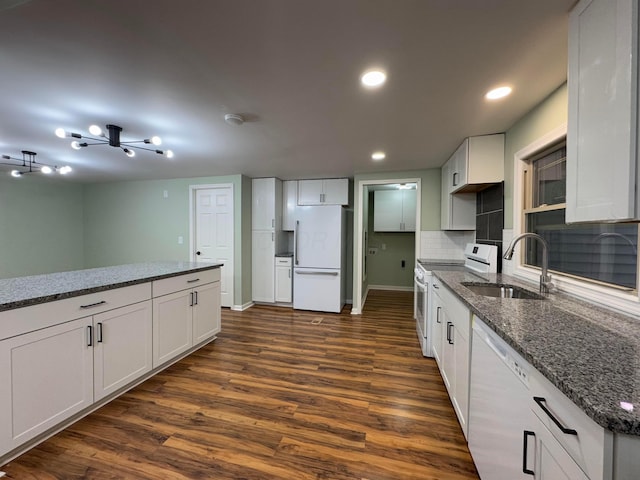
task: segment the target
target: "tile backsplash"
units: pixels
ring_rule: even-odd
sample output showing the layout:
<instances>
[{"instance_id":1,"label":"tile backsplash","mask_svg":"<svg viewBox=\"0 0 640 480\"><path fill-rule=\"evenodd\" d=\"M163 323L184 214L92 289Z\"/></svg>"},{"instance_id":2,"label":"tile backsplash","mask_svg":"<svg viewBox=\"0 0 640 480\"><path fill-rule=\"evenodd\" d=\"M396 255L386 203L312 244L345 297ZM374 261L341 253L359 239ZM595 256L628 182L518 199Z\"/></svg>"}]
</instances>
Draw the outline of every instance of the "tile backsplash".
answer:
<instances>
[{"instance_id":1,"label":"tile backsplash","mask_svg":"<svg viewBox=\"0 0 640 480\"><path fill-rule=\"evenodd\" d=\"M444 231L438 230L436 231L424 231L420 232L420 253L419 258L430 260L464 260L464 249L467 243L471 243L475 241L475 231Z\"/></svg>"},{"instance_id":2,"label":"tile backsplash","mask_svg":"<svg viewBox=\"0 0 640 480\"><path fill-rule=\"evenodd\" d=\"M477 193L476 200L476 243L494 245L498 247L498 258L501 260L503 241L504 213L504 184L501 182ZM498 260L498 271L500 272L502 262Z\"/></svg>"}]
</instances>

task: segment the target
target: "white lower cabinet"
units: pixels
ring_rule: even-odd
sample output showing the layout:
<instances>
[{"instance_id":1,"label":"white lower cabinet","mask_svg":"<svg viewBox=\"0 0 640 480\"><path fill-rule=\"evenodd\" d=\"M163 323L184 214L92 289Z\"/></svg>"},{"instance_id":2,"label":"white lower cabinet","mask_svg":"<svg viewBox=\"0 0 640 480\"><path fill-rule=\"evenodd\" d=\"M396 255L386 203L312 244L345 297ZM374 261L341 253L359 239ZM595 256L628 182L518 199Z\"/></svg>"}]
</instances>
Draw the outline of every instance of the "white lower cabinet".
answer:
<instances>
[{"instance_id":1,"label":"white lower cabinet","mask_svg":"<svg viewBox=\"0 0 640 480\"><path fill-rule=\"evenodd\" d=\"M99 402L124 391L161 363L169 362L181 353L211 338L220 331L220 269L213 269L174 277L0 312L0 465L73 418L89 412Z\"/></svg>"},{"instance_id":2,"label":"white lower cabinet","mask_svg":"<svg viewBox=\"0 0 640 480\"><path fill-rule=\"evenodd\" d=\"M92 324L92 317L86 317L4 340L0 342L0 422L2 428L0 438L0 456L42 433L92 404L94 387L93 376L93 350L89 343L89 335Z\"/></svg>"},{"instance_id":3,"label":"white lower cabinet","mask_svg":"<svg viewBox=\"0 0 640 480\"><path fill-rule=\"evenodd\" d=\"M206 284L153 298L153 368L157 367L172 359L196 345L212 337L220 331L220 281Z\"/></svg>"},{"instance_id":4,"label":"white lower cabinet","mask_svg":"<svg viewBox=\"0 0 640 480\"><path fill-rule=\"evenodd\" d=\"M93 325L94 395L95 402L127 385L152 369L152 318L151 301L146 301L98 314L93 317Z\"/></svg>"},{"instance_id":5,"label":"white lower cabinet","mask_svg":"<svg viewBox=\"0 0 640 480\"><path fill-rule=\"evenodd\" d=\"M292 303L292 259L285 257L275 257L275 302Z\"/></svg>"},{"instance_id":6,"label":"white lower cabinet","mask_svg":"<svg viewBox=\"0 0 640 480\"><path fill-rule=\"evenodd\" d=\"M562 446L554 437L541 421L537 419L534 430L535 438L534 448L535 452L535 463L533 469L533 477L537 480L590 480L573 459Z\"/></svg>"},{"instance_id":7,"label":"white lower cabinet","mask_svg":"<svg viewBox=\"0 0 640 480\"><path fill-rule=\"evenodd\" d=\"M0 369L0 425L3 425L0 441L0 455L35 437L121 388L151 370L151 302L147 300L139 303L70 321L0 341L0 365L8 367Z\"/></svg>"},{"instance_id":8,"label":"white lower cabinet","mask_svg":"<svg viewBox=\"0 0 640 480\"><path fill-rule=\"evenodd\" d=\"M466 439L468 434L470 350L471 346L469 339L470 334L471 314L468 308L451 292L436 279L432 285L433 291L432 300L433 306L436 310L436 322L434 330L433 348L435 357L442 377L462 429Z\"/></svg>"}]
</instances>

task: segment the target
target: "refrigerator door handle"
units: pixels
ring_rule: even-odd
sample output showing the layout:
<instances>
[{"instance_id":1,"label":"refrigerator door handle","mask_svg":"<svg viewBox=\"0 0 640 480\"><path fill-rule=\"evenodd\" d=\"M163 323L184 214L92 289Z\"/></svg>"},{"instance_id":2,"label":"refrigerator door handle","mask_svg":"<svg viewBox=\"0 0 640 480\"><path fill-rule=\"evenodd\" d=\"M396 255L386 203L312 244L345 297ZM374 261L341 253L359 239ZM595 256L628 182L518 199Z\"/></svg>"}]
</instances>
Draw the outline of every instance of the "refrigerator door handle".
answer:
<instances>
[{"instance_id":1,"label":"refrigerator door handle","mask_svg":"<svg viewBox=\"0 0 640 480\"><path fill-rule=\"evenodd\" d=\"M294 234L294 254L295 264L297 265L299 264L298 255L298 236L299 220L297 220L295 225Z\"/></svg>"},{"instance_id":2,"label":"refrigerator door handle","mask_svg":"<svg viewBox=\"0 0 640 480\"><path fill-rule=\"evenodd\" d=\"M316 271L311 271L295 270L295 273L301 275L315 275L334 276L338 276L339 272Z\"/></svg>"}]
</instances>

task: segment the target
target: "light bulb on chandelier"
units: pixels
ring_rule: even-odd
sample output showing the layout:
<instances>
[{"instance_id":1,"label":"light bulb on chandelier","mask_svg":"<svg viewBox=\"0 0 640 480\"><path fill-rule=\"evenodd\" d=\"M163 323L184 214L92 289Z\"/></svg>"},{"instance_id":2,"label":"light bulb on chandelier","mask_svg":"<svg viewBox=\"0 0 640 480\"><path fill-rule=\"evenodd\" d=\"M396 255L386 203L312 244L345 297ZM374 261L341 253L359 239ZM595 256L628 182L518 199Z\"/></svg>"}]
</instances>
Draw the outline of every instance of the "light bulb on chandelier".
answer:
<instances>
[{"instance_id":1,"label":"light bulb on chandelier","mask_svg":"<svg viewBox=\"0 0 640 480\"><path fill-rule=\"evenodd\" d=\"M10 175L15 178L19 178L26 174L33 173L41 173L47 175L57 173L65 175L71 172L72 168L66 165L61 167L46 164L36 161L36 153L31 151L23 150L21 159L7 155L2 155L1 158L0 165L5 165L15 167L14 169L10 171Z\"/></svg>"},{"instance_id":2,"label":"light bulb on chandelier","mask_svg":"<svg viewBox=\"0 0 640 480\"><path fill-rule=\"evenodd\" d=\"M89 132L93 137L73 132L68 132L62 128L57 128L54 134L60 138L72 138L71 147L76 150L93 145L109 145L115 147L121 148L128 157L135 157L135 151L131 149L137 149L149 151L165 156L168 158L173 158L174 154L172 150L162 150L151 148L135 144L141 144L158 146L162 144L162 139L158 136L154 136L141 140L135 140L121 141L120 135L122 131L122 127L116 125L106 124L107 134L103 133L102 129L96 125L89 126ZM80 142L82 139L92 141L90 142L84 141Z\"/></svg>"}]
</instances>

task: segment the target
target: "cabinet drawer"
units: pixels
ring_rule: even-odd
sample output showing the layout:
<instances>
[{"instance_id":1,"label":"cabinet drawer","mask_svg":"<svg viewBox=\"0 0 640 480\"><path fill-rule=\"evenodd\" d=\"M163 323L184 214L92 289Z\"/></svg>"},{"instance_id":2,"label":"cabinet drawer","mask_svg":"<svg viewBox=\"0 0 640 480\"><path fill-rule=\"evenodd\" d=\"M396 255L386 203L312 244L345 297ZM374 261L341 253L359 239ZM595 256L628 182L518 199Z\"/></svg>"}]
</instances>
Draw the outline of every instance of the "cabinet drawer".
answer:
<instances>
[{"instance_id":1,"label":"cabinet drawer","mask_svg":"<svg viewBox=\"0 0 640 480\"><path fill-rule=\"evenodd\" d=\"M220 280L220 268L205 270L159 280L153 282L152 290L154 298L175 292L191 288L208 283Z\"/></svg>"},{"instance_id":2,"label":"cabinet drawer","mask_svg":"<svg viewBox=\"0 0 640 480\"><path fill-rule=\"evenodd\" d=\"M292 258L290 257L275 257L275 266L292 266Z\"/></svg>"},{"instance_id":3,"label":"cabinet drawer","mask_svg":"<svg viewBox=\"0 0 640 480\"><path fill-rule=\"evenodd\" d=\"M80 318L92 315L146 300L151 298L151 282L93 293L6 311L0 313L0 340Z\"/></svg>"},{"instance_id":4,"label":"cabinet drawer","mask_svg":"<svg viewBox=\"0 0 640 480\"><path fill-rule=\"evenodd\" d=\"M590 418L576 405L539 372L534 370L530 376L531 408L534 413L573 459L587 474L591 480L596 480L610 477L611 468L610 459L605 458L605 452L611 451L613 435L597 424ZM560 426L575 431L577 434L563 433ZM555 423L552 417L559 421L560 427Z\"/></svg>"}]
</instances>

